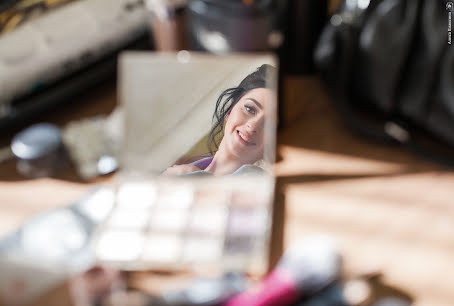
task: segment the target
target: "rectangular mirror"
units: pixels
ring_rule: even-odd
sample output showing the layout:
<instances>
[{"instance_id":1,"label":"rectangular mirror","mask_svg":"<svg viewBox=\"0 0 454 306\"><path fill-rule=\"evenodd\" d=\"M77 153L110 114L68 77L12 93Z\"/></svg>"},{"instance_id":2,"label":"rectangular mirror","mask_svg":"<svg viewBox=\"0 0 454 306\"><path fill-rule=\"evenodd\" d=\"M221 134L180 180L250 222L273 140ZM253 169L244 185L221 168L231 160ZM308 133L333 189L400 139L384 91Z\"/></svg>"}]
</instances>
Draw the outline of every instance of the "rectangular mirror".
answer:
<instances>
[{"instance_id":1,"label":"rectangular mirror","mask_svg":"<svg viewBox=\"0 0 454 306\"><path fill-rule=\"evenodd\" d=\"M274 160L276 116L276 84L277 66L275 58L270 55L240 55L218 56L182 51L176 54L161 53L127 53L122 56L120 63L120 100L125 110L125 134L124 149L120 158L123 171L138 171L158 175L176 163L197 158L197 156L210 156L217 152L217 145L224 146L230 155L236 157L231 160L237 164L253 164L262 160L272 164ZM235 140L232 134L221 144L224 134L224 120L229 132L240 132ZM213 131L216 137L210 143L210 131L215 123L221 123L217 130ZM241 108L233 106L238 102L236 98L241 98ZM243 111L247 112L246 116L241 116ZM228 116L231 110L234 116ZM216 115L221 117L216 121ZM227 162L231 162L226 155ZM237 145L236 140L241 140Z\"/></svg>"},{"instance_id":2,"label":"rectangular mirror","mask_svg":"<svg viewBox=\"0 0 454 306\"><path fill-rule=\"evenodd\" d=\"M175 270L193 268L220 271L242 270L258 275L267 271L271 227L274 186L273 164L275 157L275 148L277 108L277 61L273 56L264 54L241 54L221 56L181 51L177 53L151 53L129 52L121 56L120 65L119 96L124 114L124 141L120 155L121 172L118 180L115 208L97 235L95 247L98 260L119 266L124 269L144 269Z\"/></svg>"}]
</instances>

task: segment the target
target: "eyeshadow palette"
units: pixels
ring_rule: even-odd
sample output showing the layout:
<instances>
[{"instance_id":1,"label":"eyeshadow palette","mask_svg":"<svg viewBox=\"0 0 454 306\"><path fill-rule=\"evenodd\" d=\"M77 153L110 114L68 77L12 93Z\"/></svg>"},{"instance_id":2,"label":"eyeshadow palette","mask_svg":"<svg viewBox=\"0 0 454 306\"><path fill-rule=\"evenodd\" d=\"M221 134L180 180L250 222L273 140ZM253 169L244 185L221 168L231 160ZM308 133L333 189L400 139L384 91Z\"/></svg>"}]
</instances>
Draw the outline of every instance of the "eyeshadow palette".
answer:
<instances>
[{"instance_id":1,"label":"eyeshadow palette","mask_svg":"<svg viewBox=\"0 0 454 306\"><path fill-rule=\"evenodd\" d=\"M272 178L243 179L236 177L235 181L204 179L190 181L174 180L148 180L126 181L118 185L115 206L99 231L95 240L95 252L98 260L128 270L163 270L198 269L239 270L258 275L266 272L268 262L269 242L271 229L272 201L274 182Z\"/></svg>"}]
</instances>

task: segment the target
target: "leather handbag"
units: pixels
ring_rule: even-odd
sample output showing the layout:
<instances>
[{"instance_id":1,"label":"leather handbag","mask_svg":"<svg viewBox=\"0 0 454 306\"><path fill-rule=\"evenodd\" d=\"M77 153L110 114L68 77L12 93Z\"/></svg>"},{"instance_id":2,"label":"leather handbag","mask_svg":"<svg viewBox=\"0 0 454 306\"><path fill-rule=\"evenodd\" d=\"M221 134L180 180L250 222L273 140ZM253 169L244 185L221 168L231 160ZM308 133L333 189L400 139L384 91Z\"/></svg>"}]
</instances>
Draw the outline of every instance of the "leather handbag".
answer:
<instances>
[{"instance_id":1,"label":"leather handbag","mask_svg":"<svg viewBox=\"0 0 454 306\"><path fill-rule=\"evenodd\" d=\"M450 40L450 26L452 10L452 2L441 0L347 0L331 18L323 30L315 50L314 57L317 68L334 97L335 104L349 125L362 134L379 140L404 144L416 152L438 161L454 165L454 49Z\"/></svg>"}]
</instances>

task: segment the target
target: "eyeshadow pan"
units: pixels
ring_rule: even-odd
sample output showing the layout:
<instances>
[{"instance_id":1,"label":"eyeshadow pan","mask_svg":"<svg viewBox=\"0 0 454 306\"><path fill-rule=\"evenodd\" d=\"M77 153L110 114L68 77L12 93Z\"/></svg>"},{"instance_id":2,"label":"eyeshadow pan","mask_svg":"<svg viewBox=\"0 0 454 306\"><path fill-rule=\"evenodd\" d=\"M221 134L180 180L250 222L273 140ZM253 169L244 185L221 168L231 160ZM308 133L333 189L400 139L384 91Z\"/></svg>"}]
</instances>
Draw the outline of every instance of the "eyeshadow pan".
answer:
<instances>
[{"instance_id":1,"label":"eyeshadow pan","mask_svg":"<svg viewBox=\"0 0 454 306\"><path fill-rule=\"evenodd\" d=\"M175 209L163 207L157 207L153 212L150 223L152 231L161 231L180 232L184 230L186 226L188 217L188 209Z\"/></svg>"},{"instance_id":2,"label":"eyeshadow pan","mask_svg":"<svg viewBox=\"0 0 454 306\"><path fill-rule=\"evenodd\" d=\"M152 183L134 182L124 183L119 187L117 194L117 205L120 207L127 207L133 209L141 208L144 209L151 207L156 199L156 187Z\"/></svg>"},{"instance_id":3,"label":"eyeshadow pan","mask_svg":"<svg viewBox=\"0 0 454 306\"><path fill-rule=\"evenodd\" d=\"M226 207L222 205L196 205L192 211L189 225L189 229L193 232L198 233L219 235L224 232L227 220L227 215L228 211Z\"/></svg>"},{"instance_id":4,"label":"eyeshadow pan","mask_svg":"<svg viewBox=\"0 0 454 306\"><path fill-rule=\"evenodd\" d=\"M254 248L257 237L251 236L227 236L226 238L224 248L225 246L226 253L232 254L239 253L243 253L241 254L252 252Z\"/></svg>"},{"instance_id":5,"label":"eyeshadow pan","mask_svg":"<svg viewBox=\"0 0 454 306\"><path fill-rule=\"evenodd\" d=\"M249 207L257 207L264 206L266 203L266 199L263 195L256 191L248 191L242 190L244 191L236 191L232 193L232 195L231 199L233 204L235 205Z\"/></svg>"},{"instance_id":6,"label":"eyeshadow pan","mask_svg":"<svg viewBox=\"0 0 454 306\"><path fill-rule=\"evenodd\" d=\"M116 208L112 213L109 219L106 224L106 226L111 227L129 229L139 229L137 230L143 229L147 225L149 217L149 212L146 210L141 210L143 209L138 210L122 208Z\"/></svg>"},{"instance_id":7,"label":"eyeshadow pan","mask_svg":"<svg viewBox=\"0 0 454 306\"><path fill-rule=\"evenodd\" d=\"M200 262L211 262L220 259L222 254L222 244L223 242L221 237L211 237L197 236L187 237L184 247L184 251L183 258L185 262L197 263Z\"/></svg>"},{"instance_id":8,"label":"eyeshadow pan","mask_svg":"<svg viewBox=\"0 0 454 306\"><path fill-rule=\"evenodd\" d=\"M177 235L167 234L149 234L146 246L144 250L143 259L146 261L166 263L176 262L181 258L182 241L181 237Z\"/></svg>"},{"instance_id":9,"label":"eyeshadow pan","mask_svg":"<svg viewBox=\"0 0 454 306\"><path fill-rule=\"evenodd\" d=\"M145 238L143 234L138 233L134 231L129 231L112 230L108 231L105 231L100 237L98 241L96 252L99 259L107 261L129 261L136 260L139 256L142 250L142 248L145 242Z\"/></svg>"},{"instance_id":10,"label":"eyeshadow pan","mask_svg":"<svg viewBox=\"0 0 454 306\"><path fill-rule=\"evenodd\" d=\"M203 205L225 204L227 201L229 194L226 190L219 188L215 189L202 189L198 190L195 197L196 199L196 203Z\"/></svg>"},{"instance_id":11,"label":"eyeshadow pan","mask_svg":"<svg viewBox=\"0 0 454 306\"><path fill-rule=\"evenodd\" d=\"M259 209L232 207L230 211L228 225L228 235L245 236L255 236L264 235L266 230L266 221L267 211Z\"/></svg>"},{"instance_id":12,"label":"eyeshadow pan","mask_svg":"<svg viewBox=\"0 0 454 306\"><path fill-rule=\"evenodd\" d=\"M191 188L175 184L171 186L167 186L161 189L158 195L158 205L173 208L188 208L192 203L194 198L194 194Z\"/></svg>"},{"instance_id":13,"label":"eyeshadow pan","mask_svg":"<svg viewBox=\"0 0 454 306\"><path fill-rule=\"evenodd\" d=\"M103 221L107 218L114 207L115 201L115 193L112 188L106 187L102 187L97 190L87 198L83 200L76 205L77 209L90 219L96 223L99 223Z\"/></svg>"}]
</instances>

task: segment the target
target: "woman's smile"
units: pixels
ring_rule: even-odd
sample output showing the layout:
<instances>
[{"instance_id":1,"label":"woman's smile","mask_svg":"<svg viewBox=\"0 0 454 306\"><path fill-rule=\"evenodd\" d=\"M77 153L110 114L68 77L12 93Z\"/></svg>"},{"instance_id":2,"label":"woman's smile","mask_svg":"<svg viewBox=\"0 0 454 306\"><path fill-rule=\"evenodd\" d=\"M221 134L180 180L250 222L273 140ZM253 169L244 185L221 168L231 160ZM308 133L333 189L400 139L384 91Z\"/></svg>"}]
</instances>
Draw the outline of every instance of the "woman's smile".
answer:
<instances>
[{"instance_id":1,"label":"woman's smile","mask_svg":"<svg viewBox=\"0 0 454 306\"><path fill-rule=\"evenodd\" d=\"M237 132L239 142L245 145L255 146L257 145L253 140L248 133L244 132L241 132L240 130L235 131Z\"/></svg>"}]
</instances>

